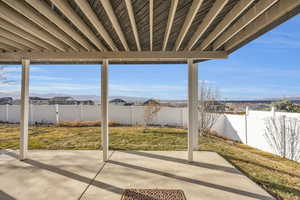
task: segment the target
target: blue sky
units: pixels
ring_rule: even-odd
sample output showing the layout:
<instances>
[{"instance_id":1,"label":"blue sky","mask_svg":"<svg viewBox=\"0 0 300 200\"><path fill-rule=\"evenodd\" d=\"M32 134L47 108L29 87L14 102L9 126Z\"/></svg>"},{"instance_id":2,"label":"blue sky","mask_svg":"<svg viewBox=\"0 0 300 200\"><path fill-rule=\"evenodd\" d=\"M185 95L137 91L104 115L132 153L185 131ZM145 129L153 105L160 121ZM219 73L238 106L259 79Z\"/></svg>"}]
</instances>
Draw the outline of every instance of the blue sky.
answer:
<instances>
[{"instance_id":1,"label":"blue sky","mask_svg":"<svg viewBox=\"0 0 300 200\"><path fill-rule=\"evenodd\" d=\"M275 97L300 96L300 15L298 15L230 55L228 59L222 60L207 61L199 64L199 77L201 81L206 81L214 87L218 87L222 99L255 99ZM110 65L109 74L109 82L110 96L131 96L164 99L184 99L187 95L187 70L186 65ZM100 91L100 65L31 65L30 80L30 92L37 94L60 93L81 95L99 95ZM6 66L3 72L8 79L14 81L6 83L0 83L0 91L5 93L16 92L20 91L20 66L16 65L12 66Z\"/></svg>"}]
</instances>

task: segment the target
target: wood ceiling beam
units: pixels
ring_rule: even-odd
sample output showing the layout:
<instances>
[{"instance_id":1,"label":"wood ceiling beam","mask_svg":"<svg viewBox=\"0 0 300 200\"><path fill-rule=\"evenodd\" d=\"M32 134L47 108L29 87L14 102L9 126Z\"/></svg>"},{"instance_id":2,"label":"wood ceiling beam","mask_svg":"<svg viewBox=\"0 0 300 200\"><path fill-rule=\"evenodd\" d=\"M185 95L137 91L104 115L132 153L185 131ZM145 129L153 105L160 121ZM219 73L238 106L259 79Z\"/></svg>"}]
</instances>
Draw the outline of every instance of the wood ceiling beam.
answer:
<instances>
[{"instance_id":1,"label":"wood ceiling beam","mask_svg":"<svg viewBox=\"0 0 300 200\"><path fill-rule=\"evenodd\" d=\"M130 51L130 50L126 41L125 36L122 30L117 18L111 5L110 1L106 0L99 0L103 7L109 19L113 26L113 27L117 34L123 46L126 51Z\"/></svg>"},{"instance_id":2,"label":"wood ceiling beam","mask_svg":"<svg viewBox=\"0 0 300 200\"><path fill-rule=\"evenodd\" d=\"M214 20L223 9L228 2L230 0L216 0L212 7L206 15L201 23L198 27L197 29L190 40L189 40L186 50L191 50L197 42L206 31L212 23Z\"/></svg>"},{"instance_id":3,"label":"wood ceiling beam","mask_svg":"<svg viewBox=\"0 0 300 200\"><path fill-rule=\"evenodd\" d=\"M49 7L46 3L46 2L39 0L25 0L26 2L34 8L41 14L44 16L58 27L72 38L78 43L86 50L94 50L95 48L81 35L77 32L64 20Z\"/></svg>"},{"instance_id":4,"label":"wood ceiling beam","mask_svg":"<svg viewBox=\"0 0 300 200\"><path fill-rule=\"evenodd\" d=\"M150 35L149 33L150 37L150 51L154 50L153 49L153 19L154 21L153 16L154 7L153 3L154 4L153 0L149 0L149 27Z\"/></svg>"},{"instance_id":5,"label":"wood ceiling beam","mask_svg":"<svg viewBox=\"0 0 300 200\"><path fill-rule=\"evenodd\" d=\"M50 0L65 16L67 18L86 36L98 49L102 51L106 51L107 50L105 46L103 45L92 31L85 23L76 13L71 7L66 0Z\"/></svg>"},{"instance_id":6,"label":"wood ceiling beam","mask_svg":"<svg viewBox=\"0 0 300 200\"><path fill-rule=\"evenodd\" d=\"M55 50L55 48L42 40L36 37L14 25L0 18L0 26L1 28L13 33L19 36L20 37L24 38L26 40L30 41L36 45L39 46L44 49L51 50Z\"/></svg>"},{"instance_id":7,"label":"wood ceiling beam","mask_svg":"<svg viewBox=\"0 0 300 200\"><path fill-rule=\"evenodd\" d=\"M112 39L106 30L103 25L99 20L97 16L94 12L89 4L86 0L75 0L75 2L87 18L104 40L109 46L113 51L118 51L118 49L115 45Z\"/></svg>"},{"instance_id":8,"label":"wood ceiling beam","mask_svg":"<svg viewBox=\"0 0 300 200\"><path fill-rule=\"evenodd\" d=\"M246 10L255 0L245 0L238 2L228 13L224 18L217 26L207 37L201 44L199 48L197 49L201 50L205 50L212 42L216 40L216 38L220 36L230 24Z\"/></svg>"},{"instance_id":9,"label":"wood ceiling beam","mask_svg":"<svg viewBox=\"0 0 300 200\"><path fill-rule=\"evenodd\" d=\"M144 52L134 51L124 51L114 52L110 51L102 52L97 52L92 52L24 52L4 53L0 54L0 63L11 62L19 62L23 59L29 59L33 62L44 63L53 63L57 62L68 63L73 63L102 62L103 59L107 59L110 61L126 62L127 61L140 61L144 62L149 61L157 62L164 61L185 61L188 59L199 60L218 59L222 59L227 58L227 53L223 51L183 51L179 52L171 51L148 51Z\"/></svg>"},{"instance_id":10,"label":"wood ceiling beam","mask_svg":"<svg viewBox=\"0 0 300 200\"><path fill-rule=\"evenodd\" d=\"M138 51L141 51L141 47L138 33L137 28L136 22L135 20L134 13L132 5L131 0L125 0L125 3L129 17L131 25L133 32L137 47Z\"/></svg>"},{"instance_id":11,"label":"wood ceiling beam","mask_svg":"<svg viewBox=\"0 0 300 200\"><path fill-rule=\"evenodd\" d=\"M24 16L43 29L48 32L59 40L61 41L73 49L73 50L78 51L81 47L73 40L56 26L37 12L27 4L23 1L17 0L2 0L2 1L15 10Z\"/></svg>"},{"instance_id":12,"label":"wood ceiling beam","mask_svg":"<svg viewBox=\"0 0 300 200\"><path fill-rule=\"evenodd\" d=\"M23 50L24 51L29 50L29 48L25 46L10 39L2 36L0 36L0 42L4 44L9 45L19 50Z\"/></svg>"},{"instance_id":13,"label":"wood ceiling beam","mask_svg":"<svg viewBox=\"0 0 300 200\"><path fill-rule=\"evenodd\" d=\"M194 19L199 9L200 8L203 1L204 0L193 0L192 5L190 7L185 19L184 23L182 27L175 43L174 49L177 51L179 50L181 44L184 39L184 38Z\"/></svg>"},{"instance_id":14,"label":"wood ceiling beam","mask_svg":"<svg viewBox=\"0 0 300 200\"><path fill-rule=\"evenodd\" d=\"M273 5L277 2L279 1L277 0L262 0L264 1L260 1L257 3L250 9L236 22L225 31L213 44L213 49L216 50L218 49L225 43L233 37L238 33L245 27L253 21L262 14Z\"/></svg>"},{"instance_id":15,"label":"wood ceiling beam","mask_svg":"<svg viewBox=\"0 0 300 200\"><path fill-rule=\"evenodd\" d=\"M18 49L10 45L0 42L0 49L2 49L2 50L10 52L11 51L17 51ZM2 54L4 54L3 52Z\"/></svg>"},{"instance_id":16,"label":"wood ceiling beam","mask_svg":"<svg viewBox=\"0 0 300 200\"><path fill-rule=\"evenodd\" d=\"M25 46L29 48L30 49L37 50L41 50L42 48L34 44L34 43L23 38L14 33L8 31L0 27L0 36L11 39L12 40Z\"/></svg>"},{"instance_id":17,"label":"wood ceiling beam","mask_svg":"<svg viewBox=\"0 0 300 200\"><path fill-rule=\"evenodd\" d=\"M164 40L162 50L165 51L168 43L169 36L171 32L171 30L173 23L176 11L178 4L178 0L172 0L171 2L168 18L167 25L164 37Z\"/></svg>"},{"instance_id":18,"label":"wood ceiling beam","mask_svg":"<svg viewBox=\"0 0 300 200\"><path fill-rule=\"evenodd\" d=\"M262 15L261 15L255 20L241 31L225 44L225 49L229 50L230 52L237 47L244 43L249 42L249 39L254 39L256 34L259 33L274 22L275 21L280 19L287 14L295 9L298 9L293 15L299 13L300 9L300 1L292 0L280 0ZM274 25L278 25L280 23L278 23ZM288 17L292 17L293 16L291 15Z\"/></svg>"},{"instance_id":19,"label":"wood ceiling beam","mask_svg":"<svg viewBox=\"0 0 300 200\"><path fill-rule=\"evenodd\" d=\"M61 51L66 51L67 47L67 46L58 40L50 34L47 32L42 30L38 27L32 23L27 20L24 16L18 13L7 6L7 5L2 2L0 2L0 18L1 18L14 25L22 29L40 39L51 45L57 49Z\"/></svg>"}]
</instances>

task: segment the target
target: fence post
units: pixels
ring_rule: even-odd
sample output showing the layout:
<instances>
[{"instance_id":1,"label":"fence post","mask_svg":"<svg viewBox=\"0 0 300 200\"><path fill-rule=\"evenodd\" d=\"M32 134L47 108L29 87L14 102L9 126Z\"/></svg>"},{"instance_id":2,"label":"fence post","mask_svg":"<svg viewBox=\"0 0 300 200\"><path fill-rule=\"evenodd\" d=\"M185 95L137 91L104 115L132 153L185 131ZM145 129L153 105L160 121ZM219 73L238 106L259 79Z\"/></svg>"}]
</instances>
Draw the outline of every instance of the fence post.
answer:
<instances>
[{"instance_id":1,"label":"fence post","mask_svg":"<svg viewBox=\"0 0 300 200\"><path fill-rule=\"evenodd\" d=\"M60 123L59 122L59 106L57 103L55 106L56 120L56 124Z\"/></svg>"},{"instance_id":2,"label":"fence post","mask_svg":"<svg viewBox=\"0 0 300 200\"><path fill-rule=\"evenodd\" d=\"M181 115L180 117L181 121L182 127L184 127L184 123L183 114L183 109L185 108L182 108L180 109L181 113L180 111Z\"/></svg>"},{"instance_id":3,"label":"fence post","mask_svg":"<svg viewBox=\"0 0 300 200\"><path fill-rule=\"evenodd\" d=\"M33 111L34 113L33 109L34 105L32 104L30 104L30 124L33 124L33 115L34 117Z\"/></svg>"},{"instance_id":4,"label":"fence post","mask_svg":"<svg viewBox=\"0 0 300 200\"><path fill-rule=\"evenodd\" d=\"M79 121L80 121L84 120L82 119L82 115L83 105L81 104L79 104Z\"/></svg>"},{"instance_id":5,"label":"fence post","mask_svg":"<svg viewBox=\"0 0 300 200\"><path fill-rule=\"evenodd\" d=\"M9 104L6 104L6 122L10 121L9 120Z\"/></svg>"},{"instance_id":6,"label":"fence post","mask_svg":"<svg viewBox=\"0 0 300 200\"><path fill-rule=\"evenodd\" d=\"M247 145L248 143L248 138L247 123L247 119L249 112L249 108L247 105L245 112L245 141Z\"/></svg>"},{"instance_id":7,"label":"fence post","mask_svg":"<svg viewBox=\"0 0 300 200\"><path fill-rule=\"evenodd\" d=\"M271 114L274 119L275 116L275 107L273 105L271 108Z\"/></svg>"},{"instance_id":8,"label":"fence post","mask_svg":"<svg viewBox=\"0 0 300 200\"><path fill-rule=\"evenodd\" d=\"M282 135L283 139L283 157L286 158L286 116L284 115L282 116L283 120L283 137Z\"/></svg>"},{"instance_id":9,"label":"fence post","mask_svg":"<svg viewBox=\"0 0 300 200\"><path fill-rule=\"evenodd\" d=\"M133 106L130 106L130 125L133 125Z\"/></svg>"}]
</instances>

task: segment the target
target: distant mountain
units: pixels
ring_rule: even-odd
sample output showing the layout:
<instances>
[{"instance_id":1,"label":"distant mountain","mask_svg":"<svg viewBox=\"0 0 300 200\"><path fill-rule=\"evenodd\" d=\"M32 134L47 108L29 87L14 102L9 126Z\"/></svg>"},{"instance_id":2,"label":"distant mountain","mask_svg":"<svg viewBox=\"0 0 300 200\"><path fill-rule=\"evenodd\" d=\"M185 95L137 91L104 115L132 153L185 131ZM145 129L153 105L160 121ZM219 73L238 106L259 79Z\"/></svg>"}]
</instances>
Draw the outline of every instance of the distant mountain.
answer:
<instances>
[{"instance_id":1,"label":"distant mountain","mask_svg":"<svg viewBox=\"0 0 300 200\"><path fill-rule=\"evenodd\" d=\"M35 96L39 97L48 98L64 96L69 96L74 98L78 100L92 100L96 102L100 102L100 97L96 95L76 95L72 94L54 93L42 94L34 93L30 93L30 96ZM224 102L271 102L280 100L285 99L295 102L300 102L300 96L288 96L286 97L277 97L271 98L251 99L231 99L221 100ZM149 99L150 98L143 97L123 96L109 96L109 100L118 98L122 99L128 102L142 103ZM0 98L3 97L12 97L15 99L19 99L20 97L20 93L18 92L12 92L8 93L0 92ZM160 102L165 103L186 103L187 99L177 100L166 100L160 99Z\"/></svg>"},{"instance_id":2,"label":"distant mountain","mask_svg":"<svg viewBox=\"0 0 300 200\"><path fill-rule=\"evenodd\" d=\"M39 97L48 98L57 97L68 96L72 97L77 100L92 100L96 102L100 102L100 96L94 95L78 95L70 94L54 93L42 94L34 93L30 93L30 96L35 96ZM118 98L121 99L122 99L128 102L131 102L140 103L145 101L150 98L139 97L121 96L109 96L109 100ZM19 99L20 98L20 94L19 92L15 92L7 93L0 92L0 98L3 97L11 97L15 99Z\"/></svg>"}]
</instances>

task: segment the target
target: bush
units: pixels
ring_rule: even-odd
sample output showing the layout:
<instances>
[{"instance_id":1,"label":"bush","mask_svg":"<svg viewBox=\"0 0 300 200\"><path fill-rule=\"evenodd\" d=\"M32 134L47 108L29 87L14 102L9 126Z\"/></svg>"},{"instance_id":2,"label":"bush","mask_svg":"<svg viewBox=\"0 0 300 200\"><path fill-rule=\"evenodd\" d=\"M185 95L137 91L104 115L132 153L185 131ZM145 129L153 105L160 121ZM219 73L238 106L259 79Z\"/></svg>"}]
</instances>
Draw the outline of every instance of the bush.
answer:
<instances>
[{"instance_id":1,"label":"bush","mask_svg":"<svg viewBox=\"0 0 300 200\"><path fill-rule=\"evenodd\" d=\"M62 127L86 127L101 126L101 121L99 120L95 121L63 121L58 123L57 126ZM117 124L117 123L113 121L110 121L108 122L109 126L116 126L120 124Z\"/></svg>"}]
</instances>

